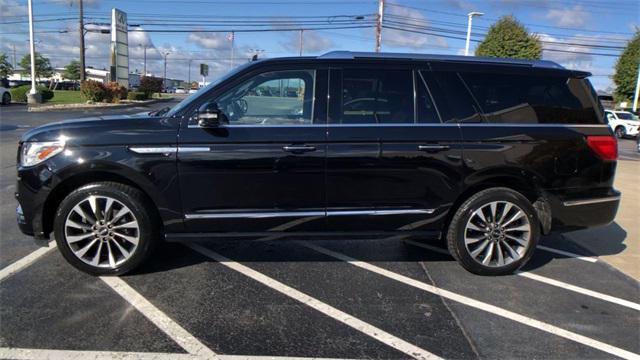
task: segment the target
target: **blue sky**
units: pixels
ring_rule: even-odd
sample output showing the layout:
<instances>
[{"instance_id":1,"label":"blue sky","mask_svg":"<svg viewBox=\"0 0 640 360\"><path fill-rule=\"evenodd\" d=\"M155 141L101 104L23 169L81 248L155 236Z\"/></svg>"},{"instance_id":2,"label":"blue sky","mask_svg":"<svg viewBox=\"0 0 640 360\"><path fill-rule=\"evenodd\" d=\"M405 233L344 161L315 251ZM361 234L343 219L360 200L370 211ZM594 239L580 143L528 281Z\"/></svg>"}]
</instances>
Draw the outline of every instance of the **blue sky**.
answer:
<instances>
[{"instance_id":1,"label":"blue sky","mask_svg":"<svg viewBox=\"0 0 640 360\"><path fill-rule=\"evenodd\" d=\"M108 23L111 8L116 7L128 13L130 24L138 24L141 31L129 32L130 70L142 70L143 48L147 46L147 69L152 73L162 75L163 63L161 53L168 52L167 70L169 77L187 79L189 58L192 64L191 79L198 78L197 65L202 62L210 65L211 78L218 76L232 67L229 32L236 29L234 45L234 64L245 62L257 49L265 57L297 55L299 51L299 31L238 32L251 24L259 24L260 28L272 30L307 28L303 33L305 55L316 55L331 50L373 51L375 44L375 29L370 25L379 4L374 0L328 0L320 1L298 0L183 0L84 0L87 23ZM556 61L567 67L590 71L594 74L592 81L597 89L603 90L613 85L610 79L619 49L631 36L640 19L640 2L633 0L536 0L386 0L385 25L419 32L409 32L386 28L382 32L382 51L451 54L462 54L468 11L480 11L486 15L474 19L474 39L480 39L494 21L503 15L513 15L544 41L544 58ZM54 66L61 66L78 57L77 0L34 0L37 51L49 56ZM0 50L13 58L14 44L18 60L27 52L26 0L0 0ZM108 67L109 35L89 32L86 37L87 64L99 68ZM172 33L151 32L151 30L179 30L187 32ZM337 29L334 28L365 26L367 28ZM212 29L224 30L216 33L205 32Z\"/></svg>"}]
</instances>

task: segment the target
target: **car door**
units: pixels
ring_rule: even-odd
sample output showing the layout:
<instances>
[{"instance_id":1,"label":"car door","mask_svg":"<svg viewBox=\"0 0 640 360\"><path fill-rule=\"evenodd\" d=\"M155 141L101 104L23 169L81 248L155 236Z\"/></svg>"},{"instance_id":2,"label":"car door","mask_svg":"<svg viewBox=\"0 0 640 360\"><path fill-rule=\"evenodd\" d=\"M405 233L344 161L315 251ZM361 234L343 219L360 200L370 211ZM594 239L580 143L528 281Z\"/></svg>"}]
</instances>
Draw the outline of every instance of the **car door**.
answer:
<instances>
[{"instance_id":1,"label":"car door","mask_svg":"<svg viewBox=\"0 0 640 360\"><path fill-rule=\"evenodd\" d=\"M438 231L444 216L459 192L462 177L460 133L457 124L442 124L426 83L422 76L409 65L360 65L347 65L331 70L327 158L327 225L330 230L368 232L404 230L411 231Z\"/></svg>"},{"instance_id":2,"label":"car door","mask_svg":"<svg viewBox=\"0 0 640 360\"><path fill-rule=\"evenodd\" d=\"M178 165L182 201L187 232L236 233L279 231L307 231L324 229L325 193L324 173L326 150L326 104L321 106L326 94L327 71L304 65L260 67L249 72L214 92L208 102L215 102L228 121L218 128L209 129L199 128L194 116L184 121L179 135ZM318 96L321 101L313 101Z\"/></svg>"}]
</instances>

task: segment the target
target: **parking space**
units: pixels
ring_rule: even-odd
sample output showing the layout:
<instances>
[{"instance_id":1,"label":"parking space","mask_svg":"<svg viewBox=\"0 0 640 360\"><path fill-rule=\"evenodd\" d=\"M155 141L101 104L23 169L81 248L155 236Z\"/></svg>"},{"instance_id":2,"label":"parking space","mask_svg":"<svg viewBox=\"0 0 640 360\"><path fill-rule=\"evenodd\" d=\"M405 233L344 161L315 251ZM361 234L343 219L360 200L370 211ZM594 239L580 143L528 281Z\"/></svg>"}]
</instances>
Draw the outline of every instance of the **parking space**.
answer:
<instances>
[{"instance_id":1,"label":"parking space","mask_svg":"<svg viewBox=\"0 0 640 360\"><path fill-rule=\"evenodd\" d=\"M169 359L190 358L362 358L404 359L411 358L492 359L496 358L583 359L621 358L640 359L640 283L615 269L574 241L559 235L544 237L529 264L516 275L500 277L480 277L464 271L437 242L414 238L348 239L260 239L194 244L166 244L158 248L152 259L136 272L120 278L94 278L71 268L54 248L38 248L16 229L14 216L15 144L20 134L39 123L30 122L29 114L14 107L2 111L0 203L0 358L44 359L129 358ZM39 114L38 122L46 122L70 116L64 113ZM636 157L630 140L624 140L625 156Z\"/></svg>"},{"instance_id":2,"label":"parking space","mask_svg":"<svg viewBox=\"0 0 640 360\"><path fill-rule=\"evenodd\" d=\"M197 353L204 358L213 356L359 358L522 358L639 358L639 284L605 264L539 250L521 274L502 277L480 277L465 272L436 243L397 238L366 240L335 239L307 241L303 239L233 242L196 245L169 244L162 246L144 267L126 277L103 279L91 277L70 268L56 251L49 251L28 267L0 281L1 357L17 357L27 349L78 351L63 355L88 355L97 350L137 358L142 353L180 354ZM579 250L556 238L545 238L544 247L569 251ZM56 353L46 351L29 353L32 358Z\"/></svg>"}]
</instances>

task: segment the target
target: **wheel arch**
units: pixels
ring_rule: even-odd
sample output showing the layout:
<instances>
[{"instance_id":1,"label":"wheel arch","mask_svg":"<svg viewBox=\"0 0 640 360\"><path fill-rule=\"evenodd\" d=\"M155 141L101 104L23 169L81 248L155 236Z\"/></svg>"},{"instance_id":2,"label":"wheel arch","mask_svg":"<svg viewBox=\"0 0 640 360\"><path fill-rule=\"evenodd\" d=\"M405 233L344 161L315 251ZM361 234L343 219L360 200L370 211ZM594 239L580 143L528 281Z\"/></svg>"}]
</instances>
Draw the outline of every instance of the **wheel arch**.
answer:
<instances>
[{"instance_id":1,"label":"wheel arch","mask_svg":"<svg viewBox=\"0 0 640 360\"><path fill-rule=\"evenodd\" d=\"M466 179L464 188L452 205L448 213L444 222L443 233L446 233L453 217L462 204L473 195L479 192L490 188L501 187L508 188L519 193L529 200L535 209L540 222L541 228L543 234L549 234L551 227L551 208L541 188L537 183L538 177L523 170L515 169L510 169L506 171L492 171L491 173L477 174Z\"/></svg>"},{"instance_id":2,"label":"wheel arch","mask_svg":"<svg viewBox=\"0 0 640 360\"><path fill-rule=\"evenodd\" d=\"M138 189L144 194L145 200L152 204L152 216L156 218L161 227L163 222L158 210L163 204L164 198L159 194L154 191L150 195L149 185L145 186L120 173L103 170L94 170L88 169L81 171L77 171L59 181L49 194L44 204L42 212L42 220L43 230L45 234L50 234L53 230L53 225L56 211L63 199L74 190L91 183L109 181L123 184Z\"/></svg>"}]
</instances>

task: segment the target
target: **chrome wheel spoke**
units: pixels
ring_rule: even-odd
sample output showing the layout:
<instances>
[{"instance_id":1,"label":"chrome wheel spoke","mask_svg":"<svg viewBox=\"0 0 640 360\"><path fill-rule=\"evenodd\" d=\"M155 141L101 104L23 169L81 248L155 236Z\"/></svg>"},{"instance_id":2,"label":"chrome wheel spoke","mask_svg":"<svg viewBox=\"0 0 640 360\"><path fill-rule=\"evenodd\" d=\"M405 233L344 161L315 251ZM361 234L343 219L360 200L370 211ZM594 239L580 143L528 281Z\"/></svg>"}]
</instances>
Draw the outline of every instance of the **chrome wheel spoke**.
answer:
<instances>
[{"instance_id":1,"label":"chrome wheel spoke","mask_svg":"<svg viewBox=\"0 0 640 360\"><path fill-rule=\"evenodd\" d=\"M484 254L484 258L482 262L484 265L488 265L490 262L493 255L494 247L494 243L492 242L490 242Z\"/></svg>"},{"instance_id":2,"label":"chrome wheel spoke","mask_svg":"<svg viewBox=\"0 0 640 360\"><path fill-rule=\"evenodd\" d=\"M482 240L484 240L488 237L485 235L482 236L478 238L466 237L465 238L465 242L467 245L475 243Z\"/></svg>"},{"instance_id":3,"label":"chrome wheel spoke","mask_svg":"<svg viewBox=\"0 0 640 360\"><path fill-rule=\"evenodd\" d=\"M503 224L501 224L502 227L506 227L510 224L518 220L525 215L523 213L521 210L518 210L512 217Z\"/></svg>"},{"instance_id":4,"label":"chrome wheel spoke","mask_svg":"<svg viewBox=\"0 0 640 360\"><path fill-rule=\"evenodd\" d=\"M135 245L139 244L138 243L138 238L136 237L125 235L118 232L114 231L114 235L115 235Z\"/></svg>"},{"instance_id":5,"label":"chrome wheel spoke","mask_svg":"<svg viewBox=\"0 0 640 360\"><path fill-rule=\"evenodd\" d=\"M505 265L503 251L502 253L502 248L499 241L495 244L496 248L496 252L498 256L497 262L497 266L501 266Z\"/></svg>"},{"instance_id":6,"label":"chrome wheel spoke","mask_svg":"<svg viewBox=\"0 0 640 360\"><path fill-rule=\"evenodd\" d=\"M493 202L489 205L491 213L491 219L493 223L497 222L496 217L497 219L497 202Z\"/></svg>"},{"instance_id":7,"label":"chrome wheel spoke","mask_svg":"<svg viewBox=\"0 0 640 360\"><path fill-rule=\"evenodd\" d=\"M475 258L485 249L490 242L489 240L486 240L476 248L471 254L472 257Z\"/></svg>"},{"instance_id":8,"label":"chrome wheel spoke","mask_svg":"<svg viewBox=\"0 0 640 360\"><path fill-rule=\"evenodd\" d=\"M480 218L484 224L487 224L488 222L485 217L483 210L483 207L482 207L473 213L472 219L475 215L476 216Z\"/></svg>"},{"instance_id":9,"label":"chrome wheel spoke","mask_svg":"<svg viewBox=\"0 0 640 360\"><path fill-rule=\"evenodd\" d=\"M506 235L506 237L512 240L517 242L519 245L523 246L527 246L528 241L510 235Z\"/></svg>"},{"instance_id":10,"label":"chrome wheel spoke","mask_svg":"<svg viewBox=\"0 0 640 360\"><path fill-rule=\"evenodd\" d=\"M471 229L480 232L486 232L486 229L482 228L481 228L470 222L467 227L469 229Z\"/></svg>"},{"instance_id":11,"label":"chrome wheel spoke","mask_svg":"<svg viewBox=\"0 0 640 360\"><path fill-rule=\"evenodd\" d=\"M530 229L529 223L512 228L505 228L504 230L505 232L522 231L529 231Z\"/></svg>"},{"instance_id":12,"label":"chrome wheel spoke","mask_svg":"<svg viewBox=\"0 0 640 360\"><path fill-rule=\"evenodd\" d=\"M86 234L76 235L67 235L66 238L68 243L75 243L81 241L90 237L95 236L93 233L84 233Z\"/></svg>"},{"instance_id":13,"label":"chrome wheel spoke","mask_svg":"<svg viewBox=\"0 0 640 360\"><path fill-rule=\"evenodd\" d=\"M512 207L512 204L510 203L505 203L505 205L502 212L501 217L497 222L499 225L503 225L502 223L507 216Z\"/></svg>"},{"instance_id":14,"label":"chrome wheel spoke","mask_svg":"<svg viewBox=\"0 0 640 360\"><path fill-rule=\"evenodd\" d=\"M78 259L87 264L96 267L114 269L132 257L139 244L140 230L139 222L133 212L124 204L116 199L107 196L97 195L89 195L74 206L67 216L64 227L64 232L66 243Z\"/></svg>"},{"instance_id":15,"label":"chrome wheel spoke","mask_svg":"<svg viewBox=\"0 0 640 360\"><path fill-rule=\"evenodd\" d=\"M502 244L502 246L506 247L510 257L515 260L519 258L520 255L505 241L503 241Z\"/></svg>"}]
</instances>

